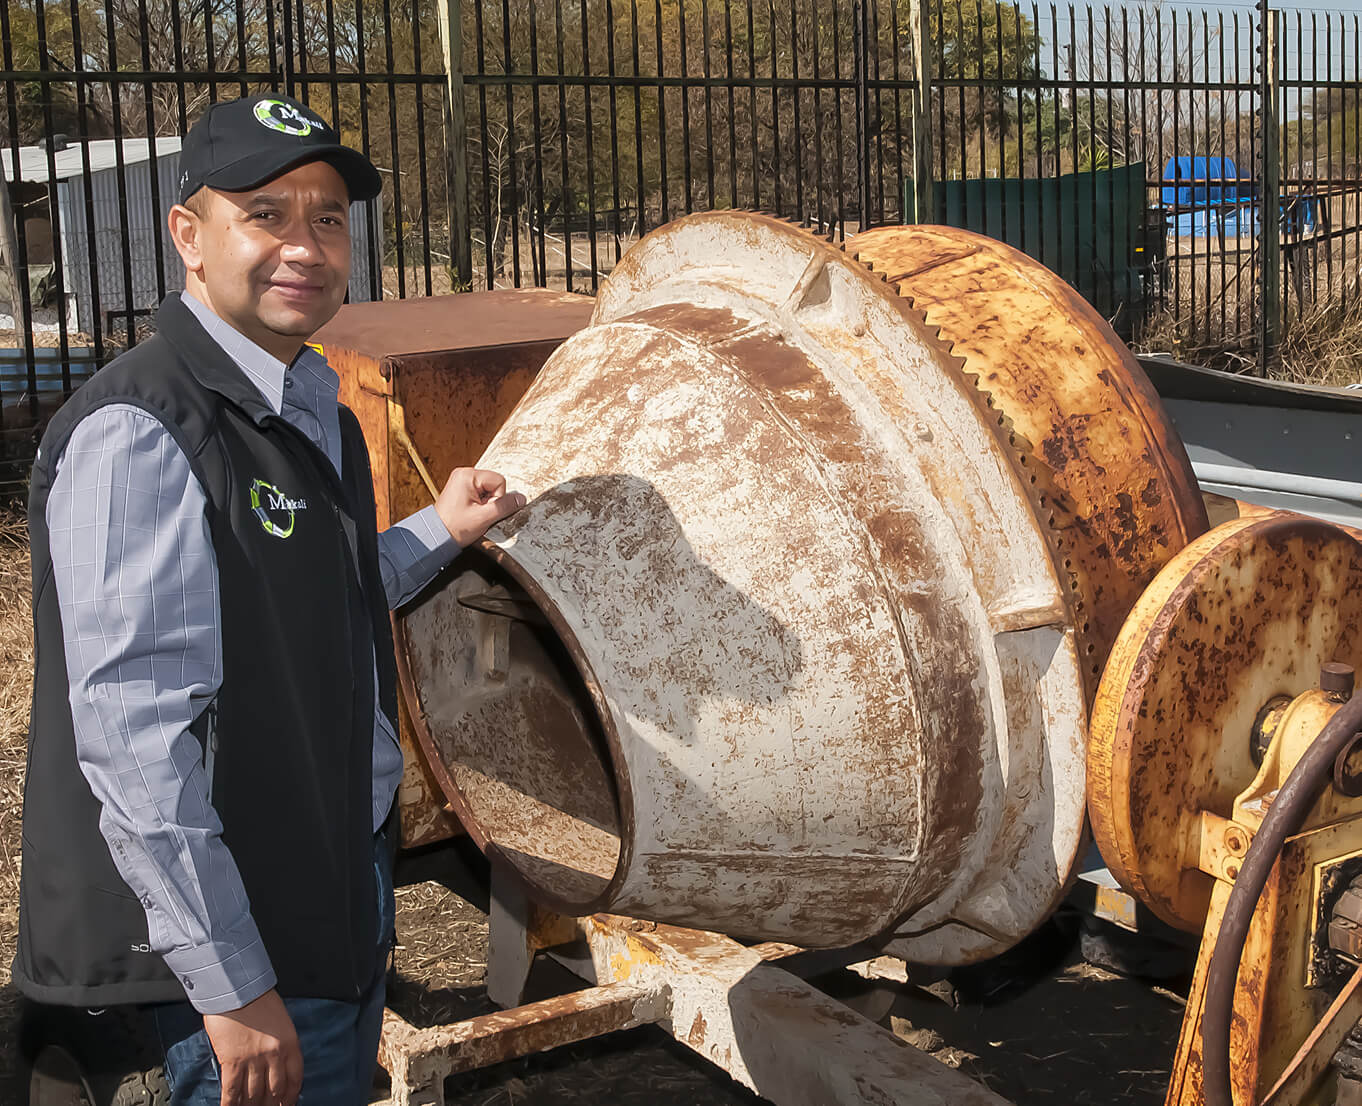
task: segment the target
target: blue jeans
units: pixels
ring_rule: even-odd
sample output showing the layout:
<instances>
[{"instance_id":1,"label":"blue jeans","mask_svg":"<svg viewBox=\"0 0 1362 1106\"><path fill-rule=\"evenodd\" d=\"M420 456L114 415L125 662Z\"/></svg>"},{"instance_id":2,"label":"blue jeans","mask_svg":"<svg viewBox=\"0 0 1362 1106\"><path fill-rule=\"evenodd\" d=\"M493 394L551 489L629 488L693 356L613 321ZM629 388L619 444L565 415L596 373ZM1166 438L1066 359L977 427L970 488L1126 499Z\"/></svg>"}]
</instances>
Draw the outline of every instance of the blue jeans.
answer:
<instances>
[{"instance_id":1,"label":"blue jeans","mask_svg":"<svg viewBox=\"0 0 1362 1106\"><path fill-rule=\"evenodd\" d=\"M394 929L394 903L391 871L387 847L380 836L375 839L380 941L373 980L363 996L355 1002L290 997L284 1000L300 1042L305 1071L299 1106L363 1106L370 1101L384 1006L387 960ZM189 1003L175 1003L151 1008L164 1057L164 1068L173 1106L218 1106L221 1098L220 1071L203 1026L202 1017Z\"/></svg>"}]
</instances>

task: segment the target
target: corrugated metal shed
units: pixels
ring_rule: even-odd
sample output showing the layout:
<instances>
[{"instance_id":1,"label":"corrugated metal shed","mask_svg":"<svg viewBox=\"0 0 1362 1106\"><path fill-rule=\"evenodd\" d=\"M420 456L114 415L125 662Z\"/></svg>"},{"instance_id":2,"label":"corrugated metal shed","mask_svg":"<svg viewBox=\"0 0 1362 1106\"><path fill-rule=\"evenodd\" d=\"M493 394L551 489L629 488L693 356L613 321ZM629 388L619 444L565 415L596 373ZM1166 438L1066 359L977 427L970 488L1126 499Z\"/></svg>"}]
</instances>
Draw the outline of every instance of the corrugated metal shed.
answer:
<instances>
[{"instance_id":1,"label":"corrugated metal shed","mask_svg":"<svg viewBox=\"0 0 1362 1106\"><path fill-rule=\"evenodd\" d=\"M166 228L165 216L178 191L180 136L156 138L154 144L146 138L102 139L78 142L51 153L46 146L20 147L17 173L12 149L0 149L0 163L6 179L48 184L55 189L65 287L73 308L75 329L91 334L96 316L104 333L131 309L134 314L151 314L166 293L184 287L183 269ZM350 299L358 302L378 298L381 288L372 255L382 255L382 222L376 202L351 205L352 244ZM369 248L372 234L378 250ZM122 185L117 169L122 162Z\"/></svg>"},{"instance_id":2,"label":"corrugated metal shed","mask_svg":"<svg viewBox=\"0 0 1362 1106\"><path fill-rule=\"evenodd\" d=\"M154 158L178 156L182 140L180 136L155 138L155 153L148 138L94 139L84 142L74 142L50 155L53 164L49 164L49 152L46 146L25 146L19 148L19 173L15 175L13 150L9 148L0 149L0 160L6 180L42 183L54 179L59 181L81 176L87 172L85 161L88 152L90 174L116 168L120 151L125 166L139 164Z\"/></svg>"},{"instance_id":3,"label":"corrugated metal shed","mask_svg":"<svg viewBox=\"0 0 1362 1106\"><path fill-rule=\"evenodd\" d=\"M102 158L103 167L95 171L92 151L90 176L78 172L59 179L56 188L65 287L74 297L78 330L89 334L97 312L102 330L108 332L110 316L126 313L129 303L134 313L152 311L167 292L184 287L184 271L170 239L163 214L175 200L178 176L179 140L174 138L174 149L159 150L154 162L147 157L147 142L125 141L128 155L140 148L141 158L124 161L123 190L111 154ZM87 220L87 190L93 229Z\"/></svg>"}]
</instances>

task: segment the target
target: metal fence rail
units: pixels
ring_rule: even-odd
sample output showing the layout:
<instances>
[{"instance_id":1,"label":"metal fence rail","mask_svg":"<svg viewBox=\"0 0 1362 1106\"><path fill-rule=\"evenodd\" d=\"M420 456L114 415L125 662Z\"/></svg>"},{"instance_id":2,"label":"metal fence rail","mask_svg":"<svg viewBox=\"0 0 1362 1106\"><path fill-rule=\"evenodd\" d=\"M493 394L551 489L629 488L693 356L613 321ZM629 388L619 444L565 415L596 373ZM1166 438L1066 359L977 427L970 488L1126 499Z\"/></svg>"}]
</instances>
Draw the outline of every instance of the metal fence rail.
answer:
<instances>
[{"instance_id":1,"label":"metal fence rail","mask_svg":"<svg viewBox=\"0 0 1362 1106\"><path fill-rule=\"evenodd\" d=\"M1359 20L1343 13L1273 13L1275 64L1263 71L1264 23L1257 10L1049 5L972 0L929 0L925 13L932 87L924 112L936 189L930 217L969 225L1023 245L1072 279L1108 289L1100 304L1126 336L1173 343L1182 353L1240 365L1268 360L1279 321L1330 304L1346 312L1355 300L1359 233ZM465 10L464 86L469 108L463 277L482 286L533 282L592 289L636 235L681 212L721 206L758 207L812 223L842 237L862 226L912 218L916 81L911 0L695 0L669 5L628 0L494 0ZM1081 196L1060 212L1021 198L1049 193L1013 186L956 188L950 182L1034 181L1094 174L1057 190ZM1143 165L1144 196L1126 204L1109 170ZM1264 147L1263 97L1272 97L1281 146ZM1270 232L1275 280L1264 282L1263 222Z\"/></svg>"},{"instance_id":2,"label":"metal fence rail","mask_svg":"<svg viewBox=\"0 0 1362 1106\"><path fill-rule=\"evenodd\" d=\"M1362 232L1360 20L1340 13L1276 13L1267 25L1253 8L1107 7L973 0L781 0L0 0L0 167L11 182L0 203L0 247L18 263L0 267L0 401L0 481L22 478L38 426L72 385L147 330L156 301L179 283L178 260L162 229L182 133L211 101L271 87L293 93L336 121L345 139L371 156L385 178L381 200L359 214L352 297L373 298L534 283L591 292L639 234L687 211L721 207L764 208L843 237L865 226L922 217L980 228L1032 252L1080 287L1126 334L1227 363L1266 363L1282 319L1355 305Z\"/></svg>"}]
</instances>

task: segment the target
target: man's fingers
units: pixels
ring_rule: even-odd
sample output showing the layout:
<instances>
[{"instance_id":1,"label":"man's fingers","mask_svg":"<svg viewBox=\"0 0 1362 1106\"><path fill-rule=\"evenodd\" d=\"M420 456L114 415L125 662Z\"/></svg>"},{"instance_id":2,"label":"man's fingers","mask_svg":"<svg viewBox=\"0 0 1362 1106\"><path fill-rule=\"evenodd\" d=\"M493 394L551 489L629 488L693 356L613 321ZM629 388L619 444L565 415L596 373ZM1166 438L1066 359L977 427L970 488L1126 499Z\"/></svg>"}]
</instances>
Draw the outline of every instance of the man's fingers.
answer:
<instances>
[{"instance_id":1,"label":"man's fingers","mask_svg":"<svg viewBox=\"0 0 1362 1106\"><path fill-rule=\"evenodd\" d=\"M301 1056L297 1048L285 1046L278 1057L271 1061L268 1076L269 1098L269 1106L294 1106L301 1090L302 1074Z\"/></svg>"},{"instance_id":2,"label":"man's fingers","mask_svg":"<svg viewBox=\"0 0 1362 1106\"><path fill-rule=\"evenodd\" d=\"M286 1073L287 1077L286 1092L280 1099L280 1106L294 1106L300 1096L303 1082L304 1068L300 1048L296 1043L286 1058Z\"/></svg>"},{"instance_id":3,"label":"man's fingers","mask_svg":"<svg viewBox=\"0 0 1362 1106\"><path fill-rule=\"evenodd\" d=\"M296 1033L283 1001L275 990L270 990L239 1009L222 1014L204 1015L204 1029L221 1066L222 1106L292 1106L301 1083L302 1060ZM290 1079L295 1088L289 1097L289 1063L298 1069Z\"/></svg>"},{"instance_id":4,"label":"man's fingers","mask_svg":"<svg viewBox=\"0 0 1362 1106\"><path fill-rule=\"evenodd\" d=\"M246 1066L244 1102L250 1106L273 1106L268 1098L271 1062L261 1058L254 1058Z\"/></svg>"},{"instance_id":5,"label":"man's fingers","mask_svg":"<svg viewBox=\"0 0 1362 1106\"><path fill-rule=\"evenodd\" d=\"M453 540L461 547L466 547L481 538L489 527L524 507L527 498L519 492L508 492L506 478L500 474L489 470L460 468L454 470L435 504L437 512Z\"/></svg>"},{"instance_id":6,"label":"man's fingers","mask_svg":"<svg viewBox=\"0 0 1362 1106\"><path fill-rule=\"evenodd\" d=\"M475 494L482 502L505 495L507 485L505 477L495 471L474 469L472 479Z\"/></svg>"},{"instance_id":7,"label":"man's fingers","mask_svg":"<svg viewBox=\"0 0 1362 1106\"><path fill-rule=\"evenodd\" d=\"M514 514L524 507L526 503L525 495L515 492L511 492L493 500L483 506L488 527Z\"/></svg>"},{"instance_id":8,"label":"man's fingers","mask_svg":"<svg viewBox=\"0 0 1362 1106\"><path fill-rule=\"evenodd\" d=\"M247 1106L246 1089L247 1072L243 1064L235 1062L228 1062L221 1065L220 1079L221 1083L221 1106Z\"/></svg>"},{"instance_id":9,"label":"man's fingers","mask_svg":"<svg viewBox=\"0 0 1362 1106\"><path fill-rule=\"evenodd\" d=\"M288 1101L286 1097L289 1090L289 1077L286 1064L287 1057L285 1049L277 1056L270 1058L266 1075L268 1092L268 1100L269 1106L274 1106L277 1102L281 1106L287 1106Z\"/></svg>"}]
</instances>

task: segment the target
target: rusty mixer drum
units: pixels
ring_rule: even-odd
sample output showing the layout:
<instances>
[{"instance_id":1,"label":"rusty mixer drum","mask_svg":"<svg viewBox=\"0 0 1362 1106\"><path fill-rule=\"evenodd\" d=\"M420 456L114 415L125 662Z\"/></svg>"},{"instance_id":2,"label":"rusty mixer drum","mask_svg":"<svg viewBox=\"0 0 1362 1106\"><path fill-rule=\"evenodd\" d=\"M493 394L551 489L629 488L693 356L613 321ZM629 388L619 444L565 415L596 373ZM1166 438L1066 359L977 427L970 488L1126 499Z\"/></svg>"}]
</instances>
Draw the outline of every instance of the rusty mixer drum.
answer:
<instances>
[{"instance_id":1,"label":"rusty mixer drum","mask_svg":"<svg viewBox=\"0 0 1362 1106\"><path fill-rule=\"evenodd\" d=\"M530 497L530 505L464 554L401 620L401 654L416 728L441 784L473 838L538 900L573 915L605 910L748 937L827 947L877 937L908 958L952 964L997 953L1032 930L1061 898L1083 840L1086 725L1093 617L1082 606L1104 598L1096 572L1079 578L1046 510L1046 496L1081 521L1118 499L1069 502L1054 469L1015 428L1010 395L989 398L914 306L868 266L826 240L768 216L722 213L688 217L646 237L601 288L592 322L552 357L482 459ZM1070 371L1093 374L1086 402L1130 428L1132 477L1161 508L1128 513L1127 527L1162 531L1171 555L1199 525L1184 457L1170 466L1161 412L1144 410L1111 359L1074 357Z\"/></svg>"},{"instance_id":2,"label":"rusty mixer drum","mask_svg":"<svg viewBox=\"0 0 1362 1106\"><path fill-rule=\"evenodd\" d=\"M971 378L1007 420L1049 486L1032 495L1071 587L1090 706L1106 661L1127 614L1163 564L1208 526L1203 500L1184 449L1153 388L1135 358L1096 311L1056 275L1003 242L951 227L874 228L853 238L847 248L886 279L964 359Z\"/></svg>"}]
</instances>

